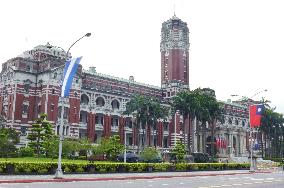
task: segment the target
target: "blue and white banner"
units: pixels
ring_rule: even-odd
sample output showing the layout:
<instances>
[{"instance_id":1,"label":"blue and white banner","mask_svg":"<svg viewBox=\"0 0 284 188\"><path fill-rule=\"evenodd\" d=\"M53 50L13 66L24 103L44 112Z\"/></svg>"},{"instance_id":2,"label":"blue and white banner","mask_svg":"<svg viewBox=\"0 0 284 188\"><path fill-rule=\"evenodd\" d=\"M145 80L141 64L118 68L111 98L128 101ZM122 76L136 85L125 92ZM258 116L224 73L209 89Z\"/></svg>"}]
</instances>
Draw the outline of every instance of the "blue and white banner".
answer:
<instances>
[{"instance_id":1,"label":"blue and white banner","mask_svg":"<svg viewBox=\"0 0 284 188\"><path fill-rule=\"evenodd\" d=\"M65 97L69 96L70 89L72 85L73 78L77 70L79 64L82 58L83 57L77 57L79 58L74 58L66 62L64 70L63 80L62 84L61 93L61 97Z\"/></svg>"}]
</instances>

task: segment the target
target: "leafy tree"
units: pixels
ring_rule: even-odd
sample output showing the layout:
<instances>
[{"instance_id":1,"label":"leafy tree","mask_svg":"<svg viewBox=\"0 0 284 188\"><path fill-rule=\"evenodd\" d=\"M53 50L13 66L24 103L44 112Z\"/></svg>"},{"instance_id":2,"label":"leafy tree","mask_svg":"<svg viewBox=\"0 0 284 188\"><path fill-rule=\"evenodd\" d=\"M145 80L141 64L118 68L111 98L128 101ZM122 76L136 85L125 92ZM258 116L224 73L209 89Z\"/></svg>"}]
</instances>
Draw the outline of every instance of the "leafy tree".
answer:
<instances>
[{"instance_id":1,"label":"leafy tree","mask_svg":"<svg viewBox=\"0 0 284 188\"><path fill-rule=\"evenodd\" d=\"M155 148L147 147L141 152L141 154L140 155L143 160L144 161L149 162L155 160L158 156L158 152Z\"/></svg>"},{"instance_id":2,"label":"leafy tree","mask_svg":"<svg viewBox=\"0 0 284 188\"><path fill-rule=\"evenodd\" d=\"M29 146L33 148L34 148L34 150L37 155L38 158L43 151L44 153L44 147L42 146L46 145L43 143L46 142L50 140L54 134L52 130L52 126L50 122L47 119L47 115L45 114L40 114L40 118L39 118L34 121L36 122L32 124L31 132L28 136L29 141L30 139Z\"/></svg>"},{"instance_id":3,"label":"leafy tree","mask_svg":"<svg viewBox=\"0 0 284 188\"><path fill-rule=\"evenodd\" d=\"M169 110L167 107L161 105L161 101L160 101L156 98L140 95L134 95L134 96L126 105L126 109L125 114L135 114L136 119L136 123L134 123L135 127L134 128L138 130L139 130L141 126L143 130L142 141L142 145L144 148L145 142L145 134L144 130L151 127L155 129L157 125L158 119L163 119L168 116ZM146 124L149 127L145 127ZM139 147L140 143L138 143ZM139 137L138 140L140 140Z\"/></svg>"},{"instance_id":4,"label":"leafy tree","mask_svg":"<svg viewBox=\"0 0 284 188\"><path fill-rule=\"evenodd\" d=\"M184 157L186 153L185 145L180 142L177 142L175 147L173 148L172 153L173 156L175 156L173 157L177 159L177 162L183 162L184 158Z\"/></svg>"},{"instance_id":5,"label":"leafy tree","mask_svg":"<svg viewBox=\"0 0 284 188\"><path fill-rule=\"evenodd\" d=\"M18 134L15 129L11 128L0 127L0 156L3 157L8 157L15 156L16 154L17 149L15 145L19 142L19 139Z\"/></svg>"},{"instance_id":6,"label":"leafy tree","mask_svg":"<svg viewBox=\"0 0 284 188\"><path fill-rule=\"evenodd\" d=\"M65 158L74 158L77 152L79 152L80 145L78 139L69 138L65 138L62 144L62 156ZM57 152L58 154L58 150L57 148ZM58 149L58 146L57 147Z\"/></svg>"},{"instance_id":7,"label":"leafy tree","mask_svg":"<svg viewBox=\"0 0 284 188\"><path fill-rule=\"evenodd\" d=\"M34 156L34 152L32 148L30 147L21 147L19 150L19 157L33 157Z\"/></svg>"},{"instance_id":8,"label":"leafy tree","mask_svg":"<svg viewBox=\"0 0 284 188\"><path fill-rule=\"evenodd\" d=\"M58 151L59 141L59 137L56 135L52 135L50 138L50 139L44 141L43 144L44 151L45 157L51 158L54 159L58 157Z\"/></svg>"},{"instance_id":9,"label":"leafy tree","mask_svg":"<svg viewBox=\"0 0 284 188\"><path fill-rule=\"evenodd\" d=\"M264 147L269 149L265 152L266 157L272 158L270 157L279 157L283 156L284 152L284 146L283 148L284 139L283 141L284 133L284 129L283 125L284 121L283 114L278 113L274 110L277 108L272 108L266 107L263 115L261 121L261 125L259 128L260 132L264 135L264 145L263 147L263 142L261 142L262 146L262 155L264 155L264 150L263 152Z\"/></svg>"},{"instance_id":10,"label":"leafy tree","mask_svg":"<svg viewBox=\"0 0 284 188\"><path fill-rule=\"evenodd\" d=\"M92 145L90 140L86 138L81 139L77 140L79 141L79 155L81 156L85 156L87 160L88 154L91 150L92 149Z\"/></svg>"},{"instance_id":11,"label":"leafy tree","mask_svg":"<svg viewBox=\"0 0 284 188\"><path fill-rule=\"evenodd\" d=\"M119 154L123 152L124 148L124 146L120 143L120 139L118 135L114 135L109 138L103 138L103 139L100 145L96 147L96 150L97 154L105 154L108 160L110 160L114 161ZM100 152L102 153L97 153Z\"/></svg>"}]
</instances>

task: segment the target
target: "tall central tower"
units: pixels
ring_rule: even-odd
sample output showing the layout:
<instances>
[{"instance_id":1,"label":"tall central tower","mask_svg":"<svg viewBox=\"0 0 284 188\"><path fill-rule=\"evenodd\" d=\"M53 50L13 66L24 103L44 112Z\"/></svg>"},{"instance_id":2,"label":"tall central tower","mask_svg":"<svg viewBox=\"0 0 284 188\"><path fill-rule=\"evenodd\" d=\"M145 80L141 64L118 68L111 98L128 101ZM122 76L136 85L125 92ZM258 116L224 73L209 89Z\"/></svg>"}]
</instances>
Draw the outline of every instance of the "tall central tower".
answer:
<instances>
[{"instance_id":1,"label":"tall central tower","mask_svg":"<svg viewBox=\"0 0 284 188\"><path fill-rule=\"evenodd\" d=\"M162 24L161 35L160 49L161 55L161 86L164 91L164 97L168 98L169 97L175 96L178 91L182 89L189 89L189 30L187 26L187 23L183 21L174 15L172 18Z\"/></svg>"}]
</instances>

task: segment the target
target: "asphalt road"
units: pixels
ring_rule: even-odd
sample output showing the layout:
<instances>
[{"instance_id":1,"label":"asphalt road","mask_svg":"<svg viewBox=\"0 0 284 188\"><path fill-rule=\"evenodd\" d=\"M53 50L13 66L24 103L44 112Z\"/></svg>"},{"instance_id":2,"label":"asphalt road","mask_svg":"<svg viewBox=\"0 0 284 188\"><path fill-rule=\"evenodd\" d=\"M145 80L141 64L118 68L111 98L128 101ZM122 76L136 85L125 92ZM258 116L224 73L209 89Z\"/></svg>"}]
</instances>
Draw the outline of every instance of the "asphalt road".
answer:
<instances>
[{"instance_id":1,"label":"asphalt road","mask_svg":"<svg viewBox=\"0 0 284 188\"><path fill-rule=\"evenodd\" d=\"M284 188L284 171L281 172L277 172L261 174L254 174L232 175L208 176L192 177L164 178L166 179L161 178L141 180L117 180L105 181L83 182L58 182L36 183L20 183L16 184L14 183L0 184L0 188L39 188L134 188L132 187L139 188L145 187L170 188L207 188L230 187L255 188Z\"/></svg>"}]
</instances>

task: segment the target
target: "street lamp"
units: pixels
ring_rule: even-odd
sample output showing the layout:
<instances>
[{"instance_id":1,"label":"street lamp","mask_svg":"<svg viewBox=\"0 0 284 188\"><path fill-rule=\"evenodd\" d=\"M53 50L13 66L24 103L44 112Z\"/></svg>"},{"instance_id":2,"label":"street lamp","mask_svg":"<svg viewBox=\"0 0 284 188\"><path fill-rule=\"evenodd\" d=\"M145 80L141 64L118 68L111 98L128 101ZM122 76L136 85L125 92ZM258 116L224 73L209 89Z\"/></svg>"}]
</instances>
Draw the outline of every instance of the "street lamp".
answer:
<instances>
[{"instance_id":1,"label":"street lamp","mask_svg":"<svg viewBox=\"0 0 284 188\"><path fill-rule=\"evenodd\" d=\"M60 136L59 142L59 146L58 163L58 167L56 171L55 176L56 179L60 179L63 178L63 173L61 165L62 147L62 143L64 138L63 131L63 124L64 108L65 108L64 103L64 97L61 97L61 117L59 131L59 138ZM90 37L91 35L91 33L87 33L81 37L74 42L68 49L66 55L66 61L70 60L69 59L69 52L72 47L79 41L85 37Z\"/></svg>"}]
</instances>

